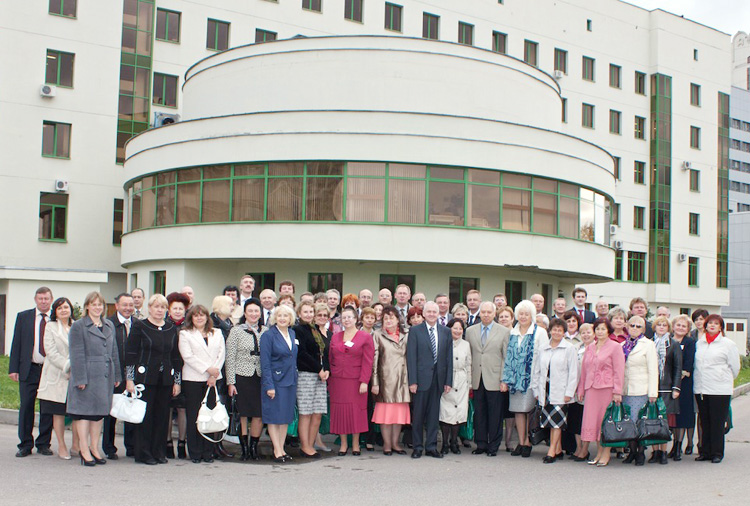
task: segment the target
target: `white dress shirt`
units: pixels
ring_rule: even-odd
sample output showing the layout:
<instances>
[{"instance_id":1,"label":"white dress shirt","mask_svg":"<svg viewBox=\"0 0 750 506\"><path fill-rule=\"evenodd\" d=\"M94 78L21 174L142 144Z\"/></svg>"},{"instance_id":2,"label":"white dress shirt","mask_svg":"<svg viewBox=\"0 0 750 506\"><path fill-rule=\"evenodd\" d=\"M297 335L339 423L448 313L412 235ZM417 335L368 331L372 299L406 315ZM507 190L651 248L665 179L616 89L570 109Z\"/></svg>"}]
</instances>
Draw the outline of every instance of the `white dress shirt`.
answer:
<instances>
[{"instance_id":1,"label":"white dress shirt","mask_svg":"<svg viewBox=\"0 0 750 506\"><path fill-rule=\"evenodd\" d=\"M37 308L35 311L34 336L34 347L32 353L32 362L38 364L44 364L45 357L39 352L39 346L40 340L44 340L44 335L39 335L39 328L41 320L43 314L45 319L49 323L49 312L45 313L41 313Z\"/></svg>"}]
</instances>

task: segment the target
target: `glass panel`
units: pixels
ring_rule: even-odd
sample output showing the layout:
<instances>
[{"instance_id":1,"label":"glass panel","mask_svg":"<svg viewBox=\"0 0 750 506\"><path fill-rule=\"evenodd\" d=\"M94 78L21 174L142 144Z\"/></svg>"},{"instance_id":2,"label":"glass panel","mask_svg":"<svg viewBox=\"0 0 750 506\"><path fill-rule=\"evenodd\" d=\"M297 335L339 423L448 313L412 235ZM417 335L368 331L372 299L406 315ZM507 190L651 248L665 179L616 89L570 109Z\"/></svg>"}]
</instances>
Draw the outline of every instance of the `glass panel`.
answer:
<instances>
[{"instance_id":1,"label":"glass panel","mask_svg":"<svg viewBox=\"0 0 750 506\"><path fill-rule=\"evenodd\" d=\"M52 238L56 239L65 240L66 217L67 211L66 207L55 207L52 211L54 214L54 228L52 231Z\"/></svg>"},{"instance_id":2,"label":"glass panel","mask_svg":"<svg viewBox=\"0 0 750 506\"><path fill-rule=\"evenodd\" d=\"M123 27L122 39L121 43L123 52L135 53L136 49L136 32L137 31Z\"/></svg>"},{"instance_id":3,"label":"glass panel","mask_svg":"<svg viewBox=\"0 0 750 506\"><path fill-rule=\"evenodd\" d=\"M507 230L526 231L530 231L530 191L520 190L514 190L505 188L502 195L503 213L503 224L502 228ZM504 183L507 175L504 175Z\"/></svg>"},{"instance_id":4,"label":"glass panel","mask_svg":"<svg viewBox=\"0 0 750 506\"><path fill-rule=\"evenodd\" d=\"M280 162L276 163L269 163L268 170L269 176L283 176L287 175L292 176L298 175L300 176L304 174L304 166L303 162Z\"/></svg>"},{"instance_id":5,"label":"glass panel","mask_svg":"<svg viewBox=\"0 0 750 506\"><path fill-rule=\"evenodd\" d=\"M578 238L589 241L594 241L594 203L584 200L580 200L580 234ZM581 195L585 191L581 188Z\"/></svg>"},{"instance_id":6,"label":"glass panel","mask_svg":"<svg viewBox=\"0 0 750 506\"><path fill-rule=\"evenodd\" d=\"M55 156L55 151L54 147L55 145L55 125L51 123L43 123L43 148L42 152L44 155Z\"/></svg>"},{"instance_id":7,"label":"glass panel","mask_svg":"<svg viewBox=\"0 0 750 506\"><path fill-rule=\"evenodd\" d=\"M341 221L342 217L343 178L312 178L307 180L306 211L306 221Z\"/></svg>"},{"instance_id":8,"label":"glass panel","mask_svg":"<svg viewBox=\"0 0 750 506\"><path fill-rule=\"evenodd\" d=\"M66 194L58 194L46 193L41 195L40 199L40 203L44 204L53 205L63 206L67 205L68 199Z\"/></svg>"},{"instance_id":9,"label":"glass panel","mask_svg":"<svg viewBox=\"0 0 750 506\"><path fill-rule=\"evenodd\" d=\"M513 174L509 174L505 173L507 174L503 174L503 185L507 187L526 188L531 188L531 177Z\"/></svg>"},{"instance_id":10,"label":"glass panel","mask_svg":"<svg viewBox=\"0 0 750 506\"><path fill-rule=\"evenodd\" d=\"M399 164L390 163L389 166L389 177L407 177L424 179L426 175L426 167L423 165Z\"/></svg>"},{"instance_id":11,"label":"glass panel","mask_svg":"<svg viewBox=\"0 0 750 506\"><path fill-rule=\"evenodd\" d=\"M143 190L141 194L142 201L141 204L141 211L142 217L141 224L141 228L149 228L154 226L155 220L155 194L153 189Z\"/></svg>"},{"instance_id":12,"label":"glass panel","mask_svg":"<svg viewBox=\"0 0 750 506\"><path fill-rule=\"evenodd\" d=\"M228 48L229 34L229 23L217 23L217 30L218 34L217 39L217 49L223 50Z\"/></svg>"},{"instance_id":13,"label":"glass panel","mask_svg":"<svg viewBox=\"0 0 750 506\"><path fill-rule=\"evenodd\" d=\"M142 55L150 56L152 51L152 36L151 32L138 31L136 36L137 40L136 44L137 54Z\"/></svg>"},{"instance_id":14,"label":"glass panel","mask_svg":"<svg viewBox=\"0 0 750 506\"><path fill-rule=\"evenodd\" d=\"M203 183L202 202L202 209L201 222L205 223L210 222L229 222L230 180L219 180L217 181L207 181Z\"/></svg>"},{"instance_id":15,"label":"glass panel","mask_svg":"<svg viewBox=\"0 0 750 506\"><path fill-rule=\"evenodd\" d=\"M534 233L554 235L557 233L557 195L534 192Z\"/></svg>"},{"instance_id":16,"label":"glass panel","mask_svg":"<svg viewBox=\"0 0 750 506\"><path fill-rule=\"evenodd\" d=\"M540 178L534 178L533 183L534 189L546 192L555 193L557 192L557 182L553 180L546 179Z\"/></svg>"},{"instance_id":17,"label":"glass panel","mask_svg":"<svg viewBox=\"0 0 750 506\"><path fill-rule=\"evenodd\" d=\"M147 32L151 32L153 25L153 3L148 3L141 1L139 6L138 29Z\"/></svg>"},{"instance_id":18,"label":"glass panel","mask_svg":"<svg viewBox=\"0 0 750 506\"><path fill-rule=\"evenodd\" d=\"M255 165L234 165L234 177L253 176L263 176L265 173L265 165L261 164Z\"/></svg>"},{"instance_id":19,"label":"glass panel","mask_svg":"<svg viewBox=\"0 0 750 506\"><path fill-rule=\"evenodd\" d=\"M71 125L65 124L57 124L57 149L56 156L68 158L70 157L70 143Z\"/></svg>"},{"instance_id":20,"label":"glass panel","mask_svg":"<svg viewBox=\"0 0 750 506\"><path fill-rule=\"evenodd\" d=\"M168 40L176 42L179 41L180 15L176 13L169 13Z\"/></svg>"},{"instance_id":21,"label":"glass panel","mask_svg":"<svg viewBox=\"0 0 750 506\"><path fill-rule=\"evenodd\" d=\"M200 201L200 183L177 184L177 213L176 220L178 224L189 223L199 223ZM180 171L181 178L183 173L187 171Z\"/></svg>"},{"instance_id":22,"label":"glass panel","mask_svg":"<svg viewBox=\"0 0 750 506\"><path fill-rule=\"evenodd\" d=\"M579 209L578 200L576 199L561 197L559 203L560 207L559 222L559 235L571 238L578 238L578 217Z\"/></svg>"},{"instance_id":23,"label":"glass panel","mask_svg":"<svg viewBox=\"0 0 750 506\"><path fill-rule=\"evenodd\" d=\"M191 169L183 169L178 172L178 179L180 182L191 181L197 181L201 179L201 168L193 168Z\"/></svg>"},{"instance_id":24,"label":"glass panel","mask_svg":"<svg viewBox=\"0 0 750 506\"><path fill-rule=\"evenodd\" d=\"M124 0L123 11L123 26L134 29L136 28L138 3L137 0Z\"/></svg>"},{"instance_id":25,"label":"glass panel","mask_svg":"<svg viewBox=\"0 0 750 506\"><path fill-rule=\"evenodd\" d=\"M478 183L491 184L500 185L500 172L491 170L469 169L469 175L470 181Z\"/></svg>"},{"instance_id":26,"label":"glass panel","mask_svg":"<svg viewBox=\"0 0 750 506\"><path fill-rule=\"evenodd\" d=\"M133 98L133 117L134 121L143 122L147 122L148 118L149 108L148 99L144 98Z\"/></svg>"},{"instance_id":27,"label":"glass panel","mask_svg":"<svg viewBox=\"0 0 750 506\"><path fill-rule=\"evenodd\" d=\"M175 192L175 187L170 185L157 188L157 207L156 226L174 224Z\"/></svg>"},{"instance_id":28,"label":"glass panel","mask_svg":"<svg viewBox=\"0 0 750 506\"><path fill-rule=\"evenodd\" d=\"M231 168L229 165L222 165L220 166L216 166L208 167L204 168L204 179L219 179L230 178Z\"/></svg>"},{"instance_id":29,"label":"glass panel","mask_svg":"<svg viewBox=\"0 0 750 506\"><path fill-rule=\"evenodd\" d=\"M168 13L164 10L158 9L157 12L157 16L155 36L158 39L163 40L167 38L166 36L167 22Z\"/></svg>"},{"instance_id":30,"label":"glass panel","mask_svg":"<svg viewBox=\"0 0 750 506\"><path fill-rule=\"evenodd\" d=\"M47 54L45 74L45 82L47 83L56 84L58 76L59 53L47 50Z\"/></svg>"},{"instance_id":31,"label":"glass panel","mask_svg":"<svg viewBox=\"0 0 750 506\"><path fill-rule=\"evenodd\" d=\"M76 8L77 0L67 0L63 2L63 7L62 14L65 16L72 17L76 17Z\"/></svg>"},{"instance_id":32,"label":"glass panel","mask_svg":"<svg viewBox=\"0 0 750 506\"><path fill-rule=\"evenodd\" d=\"M564 195L572 197L579 197L579 192L578 187L574 185L563 183L559 183L559 191L560 195Z\"/></svg>"},{"instance_id":33,"label":"glass panel","mask_svg":"<svg viewBox=\"0 0 750 506\"><path fill-rule=\"evenodd\" d=\"M384 222L385 198L385 181L378 179L365 179L349 178L347 182L346 221L369 222ZM384 172L384 165L380 163L382 169ZM350 171L353 164L349 164Z\"/></svg>"},{"instance_id":34,"label":"glass panel","mask_svg":"<svg viewBox=\"0 0 750 506\"><path fill-rule=\"evenodd\" d=\"M430 182L429 191L429 223L433 224L450 225L455 225L460 226L464 224L464 206L465 202L464 195L465 184L438 182Z\"/></svg>"},{"instance_id":35,"label":"glass panel","mask_svg":"<svg viewBox=\"0 0 750 506\"><path fill-rule=\"evenodd\" d=\"M140 193L134 193L132 198L131 211L130 230L136 230L140 228L141 216L141 198Z\"/></svg>"},{"instance_id":36,"label":"glass panel","mask_svg":"<svg viewBox=\"0 0 750 506\"><path fill-rule=\"evenodd\" d=\"M264 195L265 179L242 179L233 181L233 202L232 221L262 221L264 209Z\"/></svg>"},{"instance_id":37,"label":"glass panel","mask_svg":"<svg viewBox=\"0 0 750 506\"><path fill-rule=\"evenodd\" d=\"M135 84L135 95L139 97L148 97L149 93L150 70L146 68L140 68L140 67L136 69Z\"/></svg>"},{"instance_id":38,"label":"glass panel","mask_svg":"<svg viewBox=\"0 0 750 506\"><path fill-rule=\"evenodd\" d=\"M120 93L132 93L134 90L134 84L135 68L131 66L125 65L121 65L120 70Z\"/></svg>"},{"instance_id":39,"label":"glass panel","mask_svg":"<svg viewBox=\"0 0 750 506\"><path fill-rule=\"evenodd\" d=\"M60 79L59 84L62 86L66 86L73 87L73 82L74 56L75 55L67 53L60 53Z\"/></svg>"},{"instance_id":40,"label":"glass panel","mask_svg":"<svg viewBox=\"0 0 750 506\"><path fill-rule=\"evenodd\" d=\"M177 97L178 79L173 76L168 76L165 78L164 97L164 104L168 106L173 106L174 108L177 104Z\"/></svg>"},{"instance_id":41,"label":"glass panel","mask_svg":"<svg viewBox=\"0 0 750 506\"><path fill-rule=\"evenodd\" d=\"M593 201L594 199L594 191L583 188L580 188L580 198L586 200Z\"/></svg>"},{"instance_id":42,"label":"glass panel","mask_svg":"<svg viewBox=\"0 0 750 506\"><path fill-rule=\"evenodd\" d=\"M307 162L307 175L343 175L344 162Z\"/></svg>"},{"instance_id":43,"label":"glass panel","mask_svg":"<svg viewBox=\"0 0 750 506\"><path fill-rule=\"evenodd\" d=\"M118 110L119 112L119 118L124 119L132 119L133 104L133 100L134 100L132 96L120 95L119 98Z\"/></svg>"},{"instance_id":44,"label":"glass panel","mask_svg":"<svg viewBox=\"0 0 750 506\"><path fill-rule=\"evenodd\" d=\"M430 179L448 179L464 181L464 169L449 168L441 167L430 167Z\"/></svg>"},{"instance_id":45,"label":"glass panel","mask_svg":"<svg viewBox=\"0 0 750 506\"><path fill-rule=\"evenodd\" d=\"M167 184L174 183L176 179L176 172L172 171L168 171L170 172L165 172L157 174L157 185L162 185Z\"/></svg>"},{"instance_id":46,"label":"glass panel","mask_svg":"<svg viewBox=\"0 0 750 506\"><path fill-rule=\"evenodd\" d=\"M600 194L595 194L595 220L594 241L599 244L604 244L605 240L605 233L608 233L608 227L609 223L606 219L606 215L605 200L604 196Z\"/></svg>"},{"instance_id":47,"label":"glass panel","mask_svg":"<svg viewBox=\"0 0 750 506\"><path fill-rule=\"evenodd\" d=\"M500 187L494 187L471 185L469 193L469 212L471 213L468 225L472 227L495 228L499 228L500 211L499 207L500 195Z\"/></svg>"},{"instance_id":48,"label":"glass panel","mask_svg":"<svg viewBox=\"0 0 750 506\"><path fill-rule=\"evenodd\" d=\"M392 223L409 223L424 224L425 206L425 181L396 180L390 179L388 190L389 194L388 221ZM425 166L421 166L423 171Z\"/></svg>"},{"instance_id":49,"label":"glass panel","mask_svg":"<svg viewBox=\"0 0 750 506\"><path fill-rule=\"evenodd\" d=\"M143 188L150 188L154 186L155 184L155 177L153 176L147 176L143 178L141 182L142 182Z\"/></svg>"},{"instance_id":50,"label":"glass panel","mask_svg":"<svg viewBox=\"0 0 750 506\"><path fill-rule=\"evenodd\" d=\"M348 162L347 167L347 174L351 176L378 176L382 177L385 176L385 163L369 162Z\"/></svg>"},{"instance_id":51,"label":"glass panel","mask_svg":"<svg viewBox=\"0 0 750 506\"><path fill-rule=\"evenodd\" d=\"M267 221L298 221L302 219L302 194L303 182L302 178L279 178L268 180L267 217Z\"/></svg>"}]
</instances>

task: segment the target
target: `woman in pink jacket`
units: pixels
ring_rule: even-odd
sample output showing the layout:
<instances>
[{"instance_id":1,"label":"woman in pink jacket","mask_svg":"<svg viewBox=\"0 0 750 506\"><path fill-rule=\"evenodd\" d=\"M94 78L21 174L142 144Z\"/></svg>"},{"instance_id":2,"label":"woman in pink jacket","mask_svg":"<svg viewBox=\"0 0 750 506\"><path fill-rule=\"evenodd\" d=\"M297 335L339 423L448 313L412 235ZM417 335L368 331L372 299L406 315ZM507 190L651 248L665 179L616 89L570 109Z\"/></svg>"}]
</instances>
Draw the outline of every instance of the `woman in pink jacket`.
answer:
<instances>
[{"instance_id":1,"label":"woman in pink jacket","mask_svg":"<svg viewBox=\"0 0 750 506\"><path fill-rule=\"evenodd\" d=\"M593 323L595 338L595 343L587 348L583 358L580 378L578 386L578 397L584 404L581 438L583 446L582 451L587 452L590 442L599 441L601 425L608 405L614 400L618 404L622 401L625 361L621 345L609 338L613 331L612 326L606 318L599 318ZM605 466L609 463L610 456L609 449L599 445L596 457L587 463L592 465Z\"/></svg>"}]
</instances>

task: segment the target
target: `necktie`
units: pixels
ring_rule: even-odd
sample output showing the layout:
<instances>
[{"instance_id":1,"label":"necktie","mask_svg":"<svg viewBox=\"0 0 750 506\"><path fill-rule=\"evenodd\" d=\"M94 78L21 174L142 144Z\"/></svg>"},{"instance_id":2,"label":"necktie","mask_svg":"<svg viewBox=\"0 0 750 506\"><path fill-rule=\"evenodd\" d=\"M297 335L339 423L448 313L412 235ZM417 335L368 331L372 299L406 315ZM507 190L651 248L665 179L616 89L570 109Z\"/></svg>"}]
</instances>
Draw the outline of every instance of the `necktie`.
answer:
<instances>
[{"instance_id":1,"label":"necktie","mask_svg":"<svg viewBox=\"0 0 750 506\"><path fill-rule=\"evenodd\" d=\"M442 325L446 325L445 318L443 315L441 318L440 316L440 324Z\"/></svg>"},{"instance_id":2,"label":"necktie","mask_svg":"<svg viewBox=\"0 0 750 506\"><path fill-rule=\"evenodd\" d=\"M429 333L432 351L433 357L433 363L437 363L437 344L434 327L430 327L429 329Z\"/></svg>"},{"instance_id":3,"label":"necktie","mask_svg":"<svg viewBox=\"0 0 750 506\"><path fill-rule=\"evenodd\" d=\"M44 335L47 321L46 320L47 316L44 312L40 314L41 318L39 324L38 352L44 357L46 356L44 345Z\"/></svg>"},{"instance_id":4,"label":"necktie","mask_svg":"<svg viewBox=\"0 0 750 506\"><path fill-rule=\"evenodd\" d=\"M136 318L140 319L141 313L141 311L137 309L136 308L135 314Z\"/></svg>"},{"instance_id":5,"label":"necktie","mask_svg":"<svg viewBox=\"0 0 750 506\"><path fill-rule=\"evenodd\" d=\"M584 310L580 309L579 312L579 314L582 321L584 318Z\"/></svg>"},{"instance_id":6,"label":"necktie","mask_svg":"<svg viewBox=\"0 0 750 506\"><path fill-rule=\"evenodd\" d=\"M469 326L473 325L474 317L474 316L470 314L468 320L468 324Z\"/></svg>"},{"instance_id":7,"label":"necktie","mask_svg":"<svg viewBox=\"0 0 750 506\"><path fill-rule=\"evenodd\" d=\"M488 327L484 326L483 327L481 335L481 343L483 347L486 345L488 331Z\"/></svg>"},{"instance_id":8,"label":"necktie","mask_svg":"<svg viewBox=\"0 0 750 506\"><path fill-rule=\"evenodd\" d=\"M402 319L406 320L406 310L405 308L401 308L400 312L401 310Z\"/></svg>"},{"instance_id":9,"label":"necktie","mask_svg":"<svg viewBox=\"0 0 750 506\"><path fill-rule=\"evenodd\" d=\"M131 327L131 320L129 319L127 319L123 322L126 329L126 337L129 336L130 331Z\"/></svg>"}]
</instances>

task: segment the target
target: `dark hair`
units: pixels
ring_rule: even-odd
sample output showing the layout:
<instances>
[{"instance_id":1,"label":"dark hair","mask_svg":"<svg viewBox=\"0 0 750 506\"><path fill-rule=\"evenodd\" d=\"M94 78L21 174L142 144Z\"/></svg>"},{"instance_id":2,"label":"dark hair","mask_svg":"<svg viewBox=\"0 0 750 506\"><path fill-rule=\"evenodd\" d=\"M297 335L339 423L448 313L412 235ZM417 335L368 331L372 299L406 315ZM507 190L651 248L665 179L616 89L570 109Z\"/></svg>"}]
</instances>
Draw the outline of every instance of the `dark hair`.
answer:
<instances>
[{"instance_id":1,"label":"dark hair","mask_svg":"<svg viewBox=\"0 0 750 506\"><path fill-rule=\"evenodd\" d=\"M568 310L563 313L563 315L562 319L566 322L571 318L575 318L577 320L578 326L579 328L582 323L580 315L576 310Z\"/></svg>"},{"instance_id":2,"label":"dark hair","mask_svg":"<svg viewBox=\"0 0 750 506\"><path fill-rule=\"evenodd\" d=\"M709 312L705 309L701 308L696 310L692 312L691 319L692 320L694 324L695 322L699 317L703 317L705 321L709 316ZM705 323L704 321L704 325L705 327Z\"/></svg>"},{"instance_id":3,"label":"dark hair","mask_svg":"<svg viewBox=\"0 0 750 506\"><path fill-rule=\"evenodd\" d=\"M550 334L553 328L557 327L561 327L563 331L563 335L567 330L567 322L559 318L553 318L550 322L547 331L548 334Z\"/></svg>"},{"instance_id":4,"label":"dark hair","mask_svg":"<svg viewBox=\"0 0 750 506\"><path fill-rule=\"evenodd\" d=\"M575 297L576 293L582 292L583 293L586 295L587 295L587 291L582 287L576 287L572 292L572 296Z\"/></svg>"},{"instance_id":5,"label":"dark hair","mask_svg":"<svg viewBox=\"0 0 750 506\"><path fill-rule=\"evenodd\" d=\"M283 286L291 286L293 292L295 291L295 287L294 283L290 280L284 280L280 282L279 287L279 292Z\"/></svg>"},{"instance_id":6,"label":"dark hair","mask_svg":"<svg viewBox=\"0 0 750 506\"><path fill-rule=\"evenodd\" d=\"M233 285L228 285L226 286L225 286L222 292L223 295L226 295L228 291L232 291L236 293L238 296L240 293L240 291L238 287Z\"/></svg>"},{"instance_id":7,"label":"dark hair","mask_svg":"<svg viewBox=\"0 0 750 506\"><path fill-rule=\"evenodd\" d=\"M385 316L385 314L389 314L397 318L398 322L399 331L403 333L404 331L404 326L402 320L401 322L401 317L400 313L396 307L391 305L384 306L381 314L381 318Z\"/></svg>"},{"instance_id":8,"label":"dark hair","mask_svg":"<svg viewBox=\"0 0 750 506\"><path fill-rule=\"evenodd\" d=\"M296 306L296 302L294 296L290 294L285 294L278 297L277 305L279 305L285 300L291 300L292 302L292 307Z\"/></svg>"},{"instance_id":9,"label":"dark hair","mask_svg":"<svg viewBox=\"0 0 750 506\"><path fill-rule=\"evenodd\" d=\"M185 318L184 327L182 327L186 330L195 330L192 319L194 315L198 314L202 314L206 316L206 323L204 329L207 334L212 332L213 328L213 321L208 310L205 306L199 304L192 307L188 312Z\"/></svg>"},{"instance_id":10,"label":"dark hair","mask_svg":"<svg viewBox=\"0 0 750 506\"><path fill-rule=\"evenodd\" d=\"M721 329L721 333L723 336L725 329L725 323L723 319L720 315L716 314L712 314L707 317L706 318L704 324L704 331L707 327L708 323L712 321L717 321L719 324Z\"/></svg>"},{"instance_id":11,"label":"dark hair","mask_svg":"<svg viewBox=\"0 0 750 506\"><path fill-rule=\"evenodd\" d=\"M457 322L461 324L463 330L465 331L466 327L466 323L463 320L455 318L451 318L447 323L447 328L452 329L455 324Z\"/></svg>"},{"instance_id":12,"label":"dark hair","mask_svg":"<svg viewBox=\"0 0 750 506\"><path fill-rule=\"evenodd\" d=\"M71 312L70 317L70 322L75 321L73 310L73 305L70 300L64 297L60 297L54 301L51 307L49 319L51 321L57 321L56 310L61 306L66 303L68 304ZM46 291L42 293L47 293Z\"/></svg>"},{"instance_id":13,"label":"dark hair","mask_svg":"<svg viewBox=\"0 0 750 506\"><path fill-rule=\"evenodd\" d=\"M178 292L173 292L166 296L169 308L173 303L178 302L182 303L187 309L190 305L190 300L188 296L182 293Z\"/></svg>"},{"instance_id":14,"label":"dark hair","mask_svg":"<svg viewBox=\"0 0 750 506\"><path fill-rule=\"evenodd\" d=\"M124 298L122 297L127 297L132 298L132 296L130 293L124 292L119 294L114 298L115 302L115 303L119 303L120 299Z\"/></svg>"},{"instance_id":15,"label":"dark hair","mask_svg":"<svg viewBox=\"0 0 750 506\"><path fill-rule=\"evenodd\" d=\"M606 326L607 330L610 335L614 333L614 329L611 323L608 318L604 317L600 317L595 320L592 325L593 325L593 330L595 331L598 326L602 324Z\"/></svg>"},{"instance_id":16,"label":"dark hair","mask_svg":"<svg viewBox=\"0 0 750 506\"><path fill-rule=\"evenodd\" d=\"M261 316L258 322L259 325L263 325L263 312L261 303L259 299L255 297L250 298L246 299L243 305L243 313L239 320L238 324L242 324L246 322L245 314L244 314L248 306L252 304L256 305L260 308L261 312Z\"/></svg>"},{"instance_id":17,"label":"dark hair","mask_svg":"<svg viewBox=\"0 0 750 506\"><path fill-rule=\"evenodd\" d=\"M341 310L340 315L341 318L345 312L349 311L350 312L354 315L355 319L355 321L359 322L359 315L356 309L351 306L346 306Z\"/></svg>"},{"instance_id":18,"label":"dark hair","mask_svg":"<svg viewBox=\"0 0 750 506\"><path fill-rule=\"evenodd\" d=\"M416 315L422 316L424 314L423 313L422 309L416 306L412 306L407 312L407 314L406 319L407 323Z\"/></svg>"}]
</instances>

